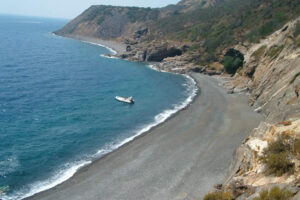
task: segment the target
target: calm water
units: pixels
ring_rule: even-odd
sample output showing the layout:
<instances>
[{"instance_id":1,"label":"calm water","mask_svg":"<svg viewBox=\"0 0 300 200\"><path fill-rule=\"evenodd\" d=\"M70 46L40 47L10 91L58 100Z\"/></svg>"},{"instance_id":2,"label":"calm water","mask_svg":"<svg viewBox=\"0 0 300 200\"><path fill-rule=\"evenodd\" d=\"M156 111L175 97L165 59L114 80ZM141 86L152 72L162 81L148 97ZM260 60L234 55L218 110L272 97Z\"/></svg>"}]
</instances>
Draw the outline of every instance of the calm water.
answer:
<instances>
[{"instance_id":1,"label":"calm water","mask_svg":"<svg viewBox=\"0 0 300 200\"><path fill-rule=\"evenodd\" d=\"M190 80L182 76L166 73L157 72L144 65L116 59L110 59L99 56L110 52L106 49L98 46L56 36L51 33L63 26L68 21L39 18L0 16L0 186L9 186L9 191L0 198L7 199L19 199L58 184L73 175L79 167L116 148L136 135L163 121L187 102L192 90ZM136 101L136 105L127 105L114 100L115 95L126 96L132 95Z\"/></svg>"}]
</instances>

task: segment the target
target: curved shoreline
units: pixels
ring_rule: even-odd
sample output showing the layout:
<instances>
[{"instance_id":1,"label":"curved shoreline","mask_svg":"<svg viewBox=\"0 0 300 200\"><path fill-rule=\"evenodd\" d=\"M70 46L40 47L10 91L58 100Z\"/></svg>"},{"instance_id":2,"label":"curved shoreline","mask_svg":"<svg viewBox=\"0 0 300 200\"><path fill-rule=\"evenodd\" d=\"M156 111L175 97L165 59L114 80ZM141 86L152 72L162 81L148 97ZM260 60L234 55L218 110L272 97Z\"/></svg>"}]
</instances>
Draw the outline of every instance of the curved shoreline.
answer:
<instances>
[{"instance_id":1,"label":"curved shoreline","mask_svg":"<svg viewBox=\"0 0 300 200\"><path fill-rule=\"evenodd\" d=\"M196 91L196 94L193 94L184 101L180 103L179 109L174 109L172 113L164 119L155 124L149 125L145 130L143 129L139 131L134 135L115 145L115 147L108 151L103 152L95 159L79 167L68 177L64 180L55 185L54 185L26 196L22 198L29 199L53 199L49 193L53 192L67 185L79 176L95 166L96 165L109 157L124 149L128 148L131 144L143 139L146 135L150 134L161 127L165 125L168 121L172 120L178 116L183 111L199 98L199 95ZM101 46L108 49L110 51L115 54L121 51L114 51L118 49L113 46L109 46L110 43L104 45L93 40L88 39L78 38L71 37L71 38L95 45ZM197 90L201 89L197 80L197 78L193 78L187 74L184 75L193 80L197 86ZM96 199L92 197L87 199ZM74 197L70 198L68 199L74 199ZM155 70L152 66L151 69ZM91 173L90 176L94 176ZM54 198L58 198L59 195Z\"/></svg>"},{"instance_id":2,"label":"curved shoreline","mask_svg":"<svg viewBox=\"0 0 300 200\"><path fill-rule=\"evenodd\" d=\"M171 118L178 114L182 109L184 109L192 103L194 99L197 95L198 88L194 79L190 75L185 74L186 78L189 79L190 85L194 84L191 89L191 94L183 102L179 102L172 110L165 110L159 114L154 117L155 121L147 125L140 130L136 131L134 135L119 142L115 144L107 150L104 147L95 154L91 156L91 160L83 160L76 162L78 164L72 164L66 169L59 170L55 175L46 180L34 183L31 186L31 190L25 193L21 191L17 193L17 196L5 196L4 199L26 199L43 192L54 188L57 186L62 184L70 179L75 175L80 172L80 170L91 165L98 160L117 150L133 141L137 138L141 137L149 132L156 127L161 125ZM113 46L108 46L111 44L109 40L106 46L100 43L96 43L96 41L87 40L71 37L71 39L79 40L79 41L103 47L107 49L114 54L120 53L120 49L116 48ZM157 121L155 118L159 116L164 114L166 112L170 112L165 116L161 119ZM151 67L149 67L153 70L159 71ZM61 36L54 34L55 35L61 37Z\"/></svg>"},{"instance_id":3,"label":"curved shoreline","mask_svg":"<svg viewBox=\"0 0 300 200\"><path fill-rule=\"evenodd\" d=\"M80 169L73 177L49 190L43 191L27 199L125 199L171 199L175 198L173 189L178 196L182 191L189 190L187 196L194 195L201 196L215 184L223 179L235 149L249 133L252 128L256 127L260 119L259 115L253 112L246 104L246 97L226 94L224 90L217 85L218 81L213 78L197 74L193 74L198 86L202 86L203 92L195 97L193 102L186 108L169 117L165 122L138 136L132 140L90 164ZM233 106L220 105L220 100L224 102L233 101ZM209 148L218 149L209 153L207 158L207 152ZM217 160L215 165L210 163L212 158ZM188 188L181 186L192 182ZM220 134L225 134L224 138L220 139ZM233 120L241 120L237 123L232 123ZM240 116L241 112L246 116ZM219 151L223 152L221 157ZM215 122L219 126L214 126ZM185 134L181 135L182 130ZM176 180L168 180L174 178Z\"/></svg>"},{"instance_id":4,"label":"curved shoreline","mask_svg":"<svg viewBox=\"0 0 300 200\"><path fill-rule=\"evenodd\" d=\"M181 112L181 111L189 106L197 96L199 88L196 88L193 92L186 100L177 104L178 109L169 110L165 110L159 114L154 117L154 120L158 116L162 114L167 111L173 112L161 120L147 125L143 128L130 137L127 138L113 145L107 145L111 148L105 149L105 146L99 150L93 155L91 160L85 160L79 161L77 165L73 165L65 171L61 169L61 174L54 176L47 180L32 184L34 188L39 188L35 190L37 191L31 191L27 194L18 196L18 198L25 199L29 199L33 196L37 195L45 191L53 189L58 186L62 184L70 179L82 170L90 165L92 165L99 160L104 158L115 151L119 150L124 146L128 145L136 139L142 137L150 132L157 127L162 125L169 120L174 117ZM196 82L194 79L189 76L192 80ZM38 184L42 185L39 187Z\"/></svg>"},{"instance_id":5,"label":"curved shoreline","mask_svg":"<svg viewBox=\"0 0 300 200\"><path fill-rule=\"evenodd\" d=\"M176 108L169 110L165 110L159 114L154 117L154 120L158 116L163 114L167 111L171 111L172 112L161 120L147 125L145 127L138 131L134 135L123 140L113 145L108 150L104 150L105 147L101 149L94 155L94 159L90 160L84 160L77 165L71 166L71 174L67 175L66 176L67 172L63 173L55 179L54 176L55 183L49 182L46 186L45 184L43 189L37 189L37 191L31 191L20 198L25 199L30 199L34 196L49 190L54 189L58 186L69 180L78 173L82 170L83 171L91 165L92 165L99 160L104 158L110 154L128 145L135 140L147 134L157 127L162 125L169 120L174 117L189 106L198 95L198 89L200 88L196 87L193 92L185 101L181 102L175 106ZM187 75L192 81L196 82L192 77ZM47 182L48 180L40 183Z\"/></svg>"}]
</instances>

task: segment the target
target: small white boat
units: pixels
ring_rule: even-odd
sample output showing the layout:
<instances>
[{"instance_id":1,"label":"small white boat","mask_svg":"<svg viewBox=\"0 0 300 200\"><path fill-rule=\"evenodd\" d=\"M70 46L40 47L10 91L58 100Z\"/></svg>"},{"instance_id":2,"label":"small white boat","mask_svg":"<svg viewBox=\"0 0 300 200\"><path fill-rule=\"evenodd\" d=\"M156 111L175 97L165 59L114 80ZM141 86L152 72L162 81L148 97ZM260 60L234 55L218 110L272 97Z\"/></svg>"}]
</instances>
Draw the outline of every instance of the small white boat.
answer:
<instances>
[{"instance_id":1,"label":"small white boat","mask_svg":"<svg viewBox=\"0 0 300 200\"><path fill-rule=\"evenodd\" d=\"M116 96L115 99L121 102L130 103L128 104L133 104L134 102L133 98L131 97L125 98L127 97L122 97Z\"/></svg>"}]
</instances>

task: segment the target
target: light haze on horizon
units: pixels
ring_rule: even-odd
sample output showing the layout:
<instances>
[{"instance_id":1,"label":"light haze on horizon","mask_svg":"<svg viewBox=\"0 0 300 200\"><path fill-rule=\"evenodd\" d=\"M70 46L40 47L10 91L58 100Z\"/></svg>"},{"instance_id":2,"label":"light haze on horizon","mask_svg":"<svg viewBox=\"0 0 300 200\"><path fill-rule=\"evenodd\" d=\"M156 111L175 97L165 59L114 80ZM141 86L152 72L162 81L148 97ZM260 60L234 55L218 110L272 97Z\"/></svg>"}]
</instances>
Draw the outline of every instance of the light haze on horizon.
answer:
<instances>
[{"instance_id":1,"label":"light haze on horizon","mask_svg":"<svg viewBox=\"0 0 300 200\"><path fill-rule=\"evenodd\" d=\"M11 14L15 15L36 16L58 18L62 18L71 19L77 16L85 10L92 5L104 5L127 6L150 7L162 7L171 4L176 4L180 0L153 0L149 1L141 0L84 0L21 0L23 1L17 0L5 0L1 2L0 10L0 14Z\"/></svg>"}]
</instances>

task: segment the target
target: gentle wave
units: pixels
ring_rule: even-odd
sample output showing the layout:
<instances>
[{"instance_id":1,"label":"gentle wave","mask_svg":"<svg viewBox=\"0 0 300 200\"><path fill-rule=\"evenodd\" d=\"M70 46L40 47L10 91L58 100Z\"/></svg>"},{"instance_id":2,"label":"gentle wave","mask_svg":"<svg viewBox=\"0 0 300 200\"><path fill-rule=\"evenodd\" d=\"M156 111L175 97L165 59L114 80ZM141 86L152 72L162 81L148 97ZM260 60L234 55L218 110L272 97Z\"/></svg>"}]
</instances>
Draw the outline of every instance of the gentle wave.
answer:
<instances>
[{"instance_id":1,"label":"gentle wave","mask_svg":"<svg viewBox=\"0 0 300 200\"><path fill-rule=\"evenodd\" d=\"M54 176L44 181L40 181L30 185L29 188L29 192L23 191L16 192L13 196L5 196L1 198L4 200L12 200L23 199L34 195L40 192L47 190L56 186L64 182L70 178L81 168L91 163L91 161L81 161L71 164L66 164L64 168L57 172L56 172Z\"/></svg>"}]
</instances>

